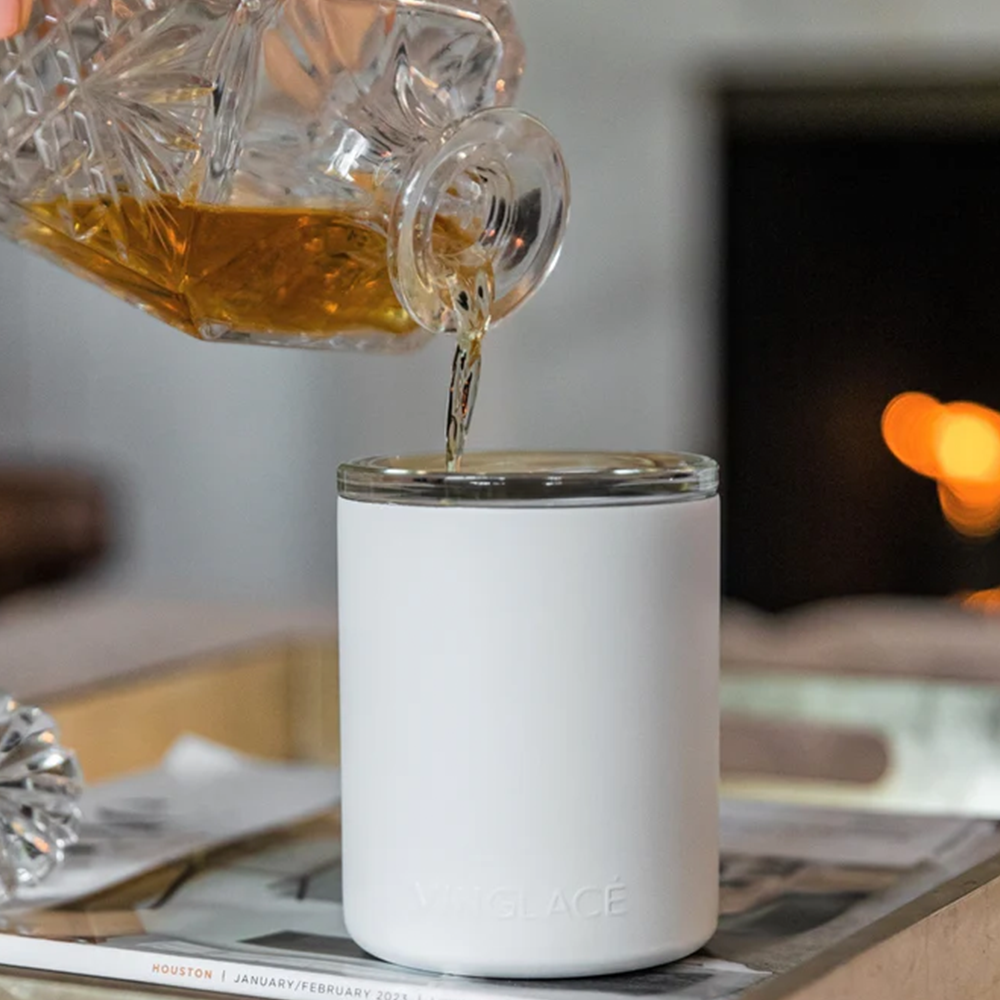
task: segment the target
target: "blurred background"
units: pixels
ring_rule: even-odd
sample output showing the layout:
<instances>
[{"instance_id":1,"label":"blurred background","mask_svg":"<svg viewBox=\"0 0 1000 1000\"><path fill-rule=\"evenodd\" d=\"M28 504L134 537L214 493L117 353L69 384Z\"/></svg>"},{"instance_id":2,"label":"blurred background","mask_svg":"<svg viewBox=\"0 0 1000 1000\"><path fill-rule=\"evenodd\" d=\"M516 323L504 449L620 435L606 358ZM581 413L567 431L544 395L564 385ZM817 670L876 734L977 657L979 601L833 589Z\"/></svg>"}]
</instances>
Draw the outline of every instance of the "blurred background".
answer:
<instances>
[{"instance_id":1,"label":"blurred background","mask_svg":"<svg viewBox=\"0 0 1000 1000\"><path fill-rule=\"evenodd\" d=\"M810 777L892 787L891 802L1000 806L1000 773L976 771L974 790L957 777L1000 747L1000 631L990 614L1000 594L1000 303L1000 7L975 0L759 0L751 5L711 0L521 0L514 5L528 49L528 68L518 104L545 120L564 146L573 182L573 212L561 263L538 296L489 336L471 447L682 449L717 454L724 468L724 654L732 675L725 698L750 729L733 729L732 762L759 755L744 771L808 756L798 722L856 726L849 746L824 729ZM338 462L361 455L437 449L442 443L450 342L399 358L198 344L20 251L0 245L0 449L10 467L41 461L84 473L82 501L105 522L104 533L76 535L79 550L108 555L89 561L88 586L135 596L333 608L336 594L335 477ZM967 742L947 768L933 733L953 734L965 724ZM894 746L865 744L871 724L895 718ZM864 745L871 749L849 775L822 769ZM792 728L763 735L752 724L767 715ZM925 770L933 757L942 777L929 797Z\"/></svg>"}]
</instances>

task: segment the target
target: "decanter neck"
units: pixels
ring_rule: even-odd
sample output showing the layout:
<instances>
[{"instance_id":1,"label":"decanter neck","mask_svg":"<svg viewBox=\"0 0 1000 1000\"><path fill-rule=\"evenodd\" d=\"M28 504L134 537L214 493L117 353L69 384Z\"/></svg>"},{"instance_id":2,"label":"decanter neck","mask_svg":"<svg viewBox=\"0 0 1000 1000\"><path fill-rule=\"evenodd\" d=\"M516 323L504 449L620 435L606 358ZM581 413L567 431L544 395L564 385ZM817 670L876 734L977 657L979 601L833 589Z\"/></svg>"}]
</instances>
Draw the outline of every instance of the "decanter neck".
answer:
<instances>
[{"instance_id":1,"label":"decanter neck","mask_svg":"<svg viewBox=\"0 0 1000 1000\"><path fill-rule=\"evenodd\" d=\"M568 215L569 180L558 144L542 124L529 115L510 109L488 109L474 114L424 142L416 152L400 182L390 214L388 235L390 270L397 297L419 323L428 330L461 334L484 330L487 323L503 318L539 287L557 260Z\"/></svg>"}]
</instances>

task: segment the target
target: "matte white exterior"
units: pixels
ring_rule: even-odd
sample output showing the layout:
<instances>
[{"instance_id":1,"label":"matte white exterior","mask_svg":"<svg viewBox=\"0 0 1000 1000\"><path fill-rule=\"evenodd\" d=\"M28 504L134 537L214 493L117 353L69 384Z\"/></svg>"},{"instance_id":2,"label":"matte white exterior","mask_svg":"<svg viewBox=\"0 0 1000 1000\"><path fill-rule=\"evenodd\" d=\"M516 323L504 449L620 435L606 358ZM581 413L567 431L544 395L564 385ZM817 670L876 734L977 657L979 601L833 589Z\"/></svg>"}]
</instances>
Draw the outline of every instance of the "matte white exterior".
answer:
<instances>
[{"instance_id":1,"label":"matte white exterior","mask_svg":"<svg viewBox=\"0 0 1000 1000\"><path fill-rule=\"evenodd\" d=\"M719 519L718 498L604 507L503 508L391 505L339 499L339 580L345 918L351 934L364 949L395 963L443 972L502 977L571 976L624 971L669 961L694 951L714 933L717 917Z\"/></svg>"}]
</instances>

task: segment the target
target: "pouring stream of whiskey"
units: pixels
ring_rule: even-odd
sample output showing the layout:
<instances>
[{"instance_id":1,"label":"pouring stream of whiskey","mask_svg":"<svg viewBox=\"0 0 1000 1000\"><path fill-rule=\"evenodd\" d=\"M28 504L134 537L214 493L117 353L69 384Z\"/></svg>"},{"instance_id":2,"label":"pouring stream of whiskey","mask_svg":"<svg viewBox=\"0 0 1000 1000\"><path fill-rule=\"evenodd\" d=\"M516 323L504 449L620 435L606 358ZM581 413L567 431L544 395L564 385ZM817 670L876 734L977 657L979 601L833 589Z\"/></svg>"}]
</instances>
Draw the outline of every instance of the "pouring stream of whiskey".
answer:
<instances>
[{"instance_id":1,"label":"pouring stream of whiskey","mask_svg":"<svg viewBox=\"0 0 1000 1000\"><path fill-rule=\"evenodd\" d=\"M446 429L446 468L450 473L459 471L467 437L473 415L481 371L481 355L482 341L490 324L493 293L492 273L489 267L480 265L471 276L458 272L447 280L452 286L452 298L457 324L457 344L453 359L451 380L449 390Z\"/></svg>"},{"instance_id":2,"label":"pouring stream of whiskey","mask_svg":"<svg viewBox=\"0 0 1000 1000\"><path fill-rule=\"evenodd\" d=\"M481 354L482 334L476 337L460 341L456 348L452 365L452 376L449 390L446 435L446 467L449 472L459 471L466 440L473 413L481 369Z\"/></svg>"}]
</instances>

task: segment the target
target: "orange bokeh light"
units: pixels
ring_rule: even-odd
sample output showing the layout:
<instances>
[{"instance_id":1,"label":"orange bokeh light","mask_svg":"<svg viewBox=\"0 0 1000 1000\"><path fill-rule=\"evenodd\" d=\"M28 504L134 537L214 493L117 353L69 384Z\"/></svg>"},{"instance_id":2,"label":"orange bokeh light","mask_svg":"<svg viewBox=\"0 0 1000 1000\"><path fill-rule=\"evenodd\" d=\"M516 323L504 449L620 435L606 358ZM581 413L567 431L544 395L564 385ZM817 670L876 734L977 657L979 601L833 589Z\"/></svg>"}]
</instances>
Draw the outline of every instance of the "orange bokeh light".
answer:
<instances>
[{"instance_id":1,"label":"orange bokeh light","mask_svg":"<svg viewBox=\"0 0 1000 1000\"><path fill-rule=\"evenodd\" d=\"M909 392L897 396L886 406L882 418L882 431L884 439L895 457L914 471L931 478L937 478L938 467L934 446L934 425L944 408L936 399L923 393Z\"/></svg>"},{"instance_id":2,"label":"orange bokeh light","mask_svg":"<svg viewBox=\"0 0 1000 1000\"><path fill-rule=\"evenodd\" d=\"M960 595L961 605L968 610L983 614L992 615L1000 614L1000 588L990 588L983 590L967 593Z\"/></svg>"},{"instance_id":3,"label":"orange bokeh light","mask_svg":"<svg viewBox=\"0 0 1000 1000\"><path fill-rule=\"evenodd\" d=\"M885 408L882 418L883 437L895 457L914 471L937 481L939 499L944 516L955 529L969 537L986 537L1000 530L1000 413L979 404L963 401L944 404L924 393L908 392L895 397Z\"/></svg>"}]
</instances>

